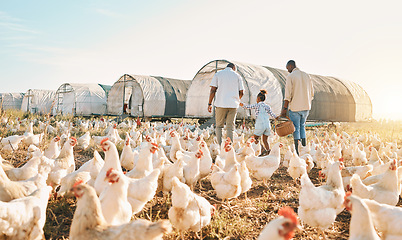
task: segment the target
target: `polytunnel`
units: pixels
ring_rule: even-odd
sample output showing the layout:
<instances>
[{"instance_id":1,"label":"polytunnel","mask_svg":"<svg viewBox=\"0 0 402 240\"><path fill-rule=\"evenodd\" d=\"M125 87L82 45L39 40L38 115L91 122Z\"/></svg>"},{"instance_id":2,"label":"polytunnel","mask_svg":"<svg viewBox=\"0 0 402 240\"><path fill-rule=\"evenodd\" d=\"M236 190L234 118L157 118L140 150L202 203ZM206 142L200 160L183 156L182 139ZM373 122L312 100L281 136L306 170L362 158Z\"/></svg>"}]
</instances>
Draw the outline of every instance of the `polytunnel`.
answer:
<instances>
[{"instance_id":1,"label":"polytunnel","mask_svg":"<svg viewBox=\"0 0 402 240\"><path fill-rule=\"evenodd\" d=\"M107 85L99 84L91 84L69 83L65 83L60 86L56 92L55 99L55 103L53 109L53 114L59 114L66 115L68 114L84 116L95 115L103 115L107 114L107 96L111 86Z\"/></svg>"},{"instance_id":2,"label":"polytunnel","mask_svg":"<svg viewBox=\"0 0 402 240\"><path fill-rule=\"evenodd\" d=\"M113 85L109 93L107 104L108 108L108 113L111 115L123 115L123 114L142 117L185 117L185 109L186 93L191 81L187 80L179 80L162 77L133 75L125 74L118 79Z\"/></svg>"},{"instance_id":3,"label":"polytunnel","mask_svg":"<svg viewBox=\"0 0 402 240\"><path fill-rule=\"evenodd\" d=\"M51 90L29 89L24 95L24 97L22 101L21 110L27 112L44 114L51 113L52 107L54 103L56 91Z\"/></svg>"},{"instance_id":4,"label":"polytunnel","mask_svg":"<svg viewBox=\"0 0 402 240\"><path fill-rule=\"evenodd\" d=\"M0 106L2 110L13 109L21 110L21 106L24 95L23 93L0 93Z\"/></svg>"},{"instance_id":5,"label":"polytunnel","mask_svg":"<svg viewBox=\"0 0 402 240\"><path fill-rule=\"evenodd\" d=\"M369 97L362 87L355 83L348 81L332 77L327 77L310 74L314 87L315 94L312 102L312 106L308 120L317 121L347 122L366 121L372 119L372 105ZM248 104L256 102L256 97L260 89L266 89L268 93L267 98L265 102L271 106L274 113L279 116L283 104L285 83L288 72L283 70L262 66L237 62L233 62L236 66L237 71L243 79L245 90L242 102ZM213 115L207 111L207 107L210 89L209 85L213 77L216 72L225 68L230 61L224 60L214 60L203 66L194 77L187 93L186 110L186 116L197 118L209 118ZM245 110L239 107L238 118L255 117L254 111Z\"/></svg>"}]
</instances>

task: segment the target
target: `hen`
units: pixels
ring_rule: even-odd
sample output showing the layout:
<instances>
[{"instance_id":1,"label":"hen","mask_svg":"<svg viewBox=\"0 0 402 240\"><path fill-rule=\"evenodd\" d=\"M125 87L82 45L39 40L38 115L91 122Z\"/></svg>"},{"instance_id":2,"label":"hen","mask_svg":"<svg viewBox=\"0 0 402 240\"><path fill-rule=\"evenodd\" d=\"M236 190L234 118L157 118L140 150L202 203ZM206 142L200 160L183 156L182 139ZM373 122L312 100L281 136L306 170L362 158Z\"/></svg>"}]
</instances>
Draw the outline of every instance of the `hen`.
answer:
<instances>
[{"instance_id":1,"label":"hen","mask_svg":"<svg viewBox=\"0 0 402 240\"><path fill-rule=\"evenodd\" d=\"M345 208L350 211L352 216L350 223L350 235L349 239L354 240L380 240L374 228L373 222L368 208L366 204L358 197L349 193L345 197L344 204Z\"/></svg>"},{"instance_id":2,"label":"hen","mask_svg":"<svg viewBox=\"0 0 402 240\"><path fill-rule=\"evenodd\" d=\"M47 186L40 188L28 196L8 202L0 202L0 239L33 240L44 239L43 227L44 227L46 219L46 210L50 193L52 188Z\"/></svg>"},{"instance_id":3,"label":"hen","mask_svg":"<svg viewBox=\"0 0 402 240\"><path fill-rule=\"evenodd\" d=\"M98 195L100 195L105 188L109 185L109 183L105 181L106 174L109 169L112 168L114 169L122 172L121 166L120 164L118 152L116 147L108 138L104 138L101 142L101 147L105 153L105 157L104 164L97 177L94 184L94 188L95 188Z\"/></svg>"},{"instance_id":4,"label":"hen","mask_svg":"<svg viewBox=\"0 0 402 240\"><path fill-rule=\"evenodd\" d=\"M145 144L144 147L140 150L139 155L139 157L137 162L133 169L126 174L127 177L138 179L147 176L153 169L153 161L152 163L153 156L157 151L159 146L155 143Z\"/></svg>"},{"instance_id":5,"label":"hen","mask_svg":"<svg viewBox=\"0 0 402 240\"><path fill-rule=\"evenodd\" d=\"M288 207L283 207L278 211L279 217L273 220L266 225L260 234L257 240L287 240L292 239L294 235L294 231L299 228L299 222L296 214L292 208Z\"/></svg>"},{"instance_id":6,"label":"hen","mask_svg":"<svg viewBox=\"0 0 402 240\"><path fill-rule=\"evenodd\" d=\"M223 200L238 197L241 193L241 177L239 171L239 165L235 165L233 168L226 172L221 169L216 165L213 165L213 170L211 176L211 183L217 194L217 197Z\"/></svg>"},{"instance_id":7,"label":"hen","mask_svg":"<svg viewBox=\"0 0 402 240\"><path fill-rule=\"evenodd\" d=\"M353 193L361 198L365 198L374 200L380 203L388 204L394 206L398 203L399 199L399 190L397 170L396 164L396 160L393 160L389 168L380 181L372 185L367 186L363 184L359 176L356 173L350 180Z\"/></svg>"},{"instance_id":8,"label":"hen","mask_svg":"<svg viewBox=\"0 0 402 240\"><path fill-rule=\"evenodd\" d=\"M401 226L402 220L402 207L395 207L385 204L381 204L373 200L365 199L361 199L367 206L370 211L372 219L377 230L381 232L384 239L402 239L402 230Z\"/></svg>"},{"instance_id":9,"label":"hen","mask_svg":"<svg viewBox=\"0 0 402 240\"><path fill-rule=\"evenodd\" d=\"M132 214L132 208L130 204L127 199L127 191L129 183L128 179L124 177L121 171L117 171L111 168L107 172L105 180L111 184L105 188L99 198L101 203L101 209L106 221L110 225L120 225L129 222L131 218Z\"/></svg>"},{"instance_id":10,"label":"hen","mask_svg":"<svg viewBox=\"0 0 402 240\"><path fill-rule=\"evenodd\" d=\"M3 169L0 166L0 201L9 202L9 201L27 196L35 191L39 188L46 186L46 177L39 174L32 178L28 179L24 181L12 181L8 178Z\"/></svg>"},{"instance_id":11,"label":"hen","mask_svg":"<svg viewBox=\"0 0 402 240\"><path fill-rule=\"evenodd\" d=\"M249 156L245 159L247 166L254 177L258 180L263 180L265 185L266 185L266 181L271 178L272 174L279 168L280 160L280 148L283 146L282 143L276 143L272 148L272 149L269 155L263 157Z\"/></svg>"},{"instance_id":12,"label":"hen","mask_svg":"<svg viewBox=\"0 0 402 240\"><path fill-rule=\"evenodd\" d=\"M51 171L47 180L48 184L54 187L60 185L61 178L62 178L68 174L73 172L75 169L75 164L73 151L73 147L76 145L77 141L74 137L72 137L67 141L66 141L59 155L54 161L54 165L51 170Z\"/></svg>"},{"instance_id":13,"label":"hen","mask_svg":"<svg viewBox=\"0 0 402 240\"><path fill-rule=\"evenodd\" d=\"M144 220L138 220L117 226L108 226L102 213L100 201L99 200L94 189L88 185L82 184L77 184L71 189L77 198L77 207L72 222L70 230L70 240L89 240L87 239L96 240L162 240L163 235L168 233L172 230L169 221L163 220L154 223Z\"/></svg>"},{"instance_id":14,"label":"hen","mask_svg":"<svg viewBox=\"0 0 402 240\"><path fill-rule=\"evenodd\" d=\"M168 216L174 227L181 231L191 230L197 233L200 229L209 224L211 220L211 216L215 208L204 198L197 195L191 191L189 187L181 182L177 178L173 178L172 183L173 183L172 194L172 207L169 209Z\"/></svg>"},{"instance_id":15,"label":"hen","mask_svg":"<svg viewBox=\"0 0 402 240\"><path fill-rule=\"evenodd\" d=\"M44 155L45 156L50 159L55 159L59 156L60 152L60 149L58 143L60 141L60 137L59 136L55 136L51 141L47 149L45 150Z\"/></svg>"},{"instance_id":16,"label":"hen","mask_svg":"<svg viewBox=\"0 0 402 240\"><path fill-rule=\"evenodd\" d=\"M307 174L302 175L301 180L301 188L299 196L299 203L298 214L301 220L313 227L317 227L321 230L329 228L334 221L336 217L343 209L342 204L344 200L345 192L343 188L342 180L340 172L343 166L343 162L335 162L329 167L327 180L326 184L318 187L314 186Z\"/></svg>"}]
</instances>

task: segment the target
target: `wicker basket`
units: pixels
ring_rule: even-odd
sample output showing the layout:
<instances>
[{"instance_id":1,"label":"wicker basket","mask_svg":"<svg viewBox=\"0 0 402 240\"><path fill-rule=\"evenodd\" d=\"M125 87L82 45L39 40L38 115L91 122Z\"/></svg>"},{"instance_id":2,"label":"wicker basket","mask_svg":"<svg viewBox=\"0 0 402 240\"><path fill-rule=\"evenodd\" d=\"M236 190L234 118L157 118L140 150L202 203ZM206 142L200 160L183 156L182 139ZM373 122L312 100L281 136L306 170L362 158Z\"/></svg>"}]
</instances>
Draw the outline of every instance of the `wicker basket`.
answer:
<instances>
[{"instance_id":1,"label":"wicker basket","mask_svg":"<svg viewBox=\"0 0 402 240\"><path fill-rule=\"evenodd\" d=\"M276 124L275 128L278 135L278 136L283 137L293 133L295 130L295 128L293 122L288 118L290 117L286 117L287 119L287 121L279 123Z\"/></svg>"}]
</instances>

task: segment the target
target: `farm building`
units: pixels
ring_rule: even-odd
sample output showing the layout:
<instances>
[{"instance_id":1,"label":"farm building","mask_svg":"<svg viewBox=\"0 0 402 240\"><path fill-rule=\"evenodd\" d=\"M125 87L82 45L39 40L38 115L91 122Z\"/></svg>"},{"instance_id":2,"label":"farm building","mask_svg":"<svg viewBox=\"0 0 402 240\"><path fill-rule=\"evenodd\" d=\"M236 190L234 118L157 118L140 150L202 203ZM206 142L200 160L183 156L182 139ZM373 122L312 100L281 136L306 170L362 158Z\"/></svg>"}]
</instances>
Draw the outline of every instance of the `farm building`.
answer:
<instances>
[{"instance_id":1,"label":"farm building","mask_svg":"<svg viewBox=\"0 0 402 240\"><path fill-rule=\"evenodd\" d=\"M366 121L372 118L372 105L369 97L362 87L355 83L331 77L327 77L316 75L310 75L313 81L315 94L313 99L312 106L308 120L319 121L334 121L345 122ZM242 102L247 103L255 103L257 95L260 89L266 89L268 93L266 101L272 108L273 112L278 115L280 113L284 97L284 89L288 72L283 70L268 67L235 62L231 62L236 65L237 71L243 79L245 90ZM216 72L225 68L228 64L228 60L216 60L210 62L201 68L194 77L187 93L186 112L186 117L205 118L209 118L213 115L207 111L207 107L211 80ZM238 118L255 117L253 111L245 110L239 107Z\"/></svg>"},{"instance_id":2,"label":"farm building","mask_svg":"<svg viewBox=\"0 0 402 240\"><path fill-rule=\"evenodd\" d=\"M56 92L55 97L55 103L53 109L53 114L59 114L66 115L68 114L84 116L95 115L102 115L107 114L107 96L111 86L107 85L97 84L87 84L69 83L65 83L60 86Z\"/></svg>"},{"instance_id":3,"label":"farm building","mask_svg":"<svg viewBox=\"0 0 402 240\"><path fill-rule=\"evenodd\" d=\"M161 77L147 76L133 75L125 74L114 83L109 93L107 104L108 108L108 113L111 115L123 115L123 114L142 117L184 117L185 109L186 94L191 81L185 80L180 80Z\"/></svg>"},{"instance_id":4,"label":"farm building","mask_svg":"<svg viewBox=\"0 0 402 240\"><path fill-rule=\"evenodd\" d=\"M29 89L24 95L22 102L21 110L24 111L34 113L38 113L42 114L51 113L52 105L54 103L55 97L55 91L49 90Z\"/></svg>"},{"instance_id":5,"label":"farm building","mask_svg":"<svg viewBox=\"0 0 402 240\"><path fill-rule=\"evenodd\" d=\"M21 109L21 106L24 95L23 93L0 93L0 106L2 110L13 109Z\"/></svg>"}]
</instances>

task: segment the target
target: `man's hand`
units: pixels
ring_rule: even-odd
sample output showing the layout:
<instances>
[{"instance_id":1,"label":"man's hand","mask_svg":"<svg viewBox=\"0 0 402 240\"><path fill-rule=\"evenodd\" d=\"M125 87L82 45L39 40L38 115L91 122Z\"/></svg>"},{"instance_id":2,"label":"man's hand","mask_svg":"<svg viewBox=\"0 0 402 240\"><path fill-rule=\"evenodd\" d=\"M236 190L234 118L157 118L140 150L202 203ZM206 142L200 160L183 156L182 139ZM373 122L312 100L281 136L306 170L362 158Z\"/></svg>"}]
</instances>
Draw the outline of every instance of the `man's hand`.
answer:
<instances>
[{"instance_id":1,"label":"man's hand","mask_svg":"<svg viewBox=\"0 0 402 240\"><path fill-rule=\"evenodd\" d=\"M208 108L208 112L212 113L212 105L209 105Z\"/></svg>"},{"instance_id":2,"label":"man's hand","mask_svg":"<svg viewBox=\"0 0 402 240\"><path fill-rule=\"evenodd\" d=\"M245 105L243 103L239 103L239 105L243 107Z\"/></svg>"},{"instance_id":3,"label":"man's hand","mask_svg":"<svg viewBox=\"0 0 402 240\"><path fill-rule=\"evenodd\" d=\"M280 117L286 117L287 113L287 109L282 109Z\"/></svg>"}]
</instances>

